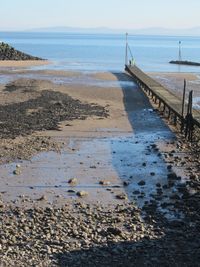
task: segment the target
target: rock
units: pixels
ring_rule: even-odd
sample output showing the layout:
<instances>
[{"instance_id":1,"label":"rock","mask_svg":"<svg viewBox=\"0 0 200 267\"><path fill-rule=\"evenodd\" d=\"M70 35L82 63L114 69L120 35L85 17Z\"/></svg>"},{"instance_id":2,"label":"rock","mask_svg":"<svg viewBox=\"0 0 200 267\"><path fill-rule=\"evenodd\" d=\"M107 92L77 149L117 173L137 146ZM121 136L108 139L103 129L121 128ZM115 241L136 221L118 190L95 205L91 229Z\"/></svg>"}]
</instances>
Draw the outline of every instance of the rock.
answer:
<instances>
[{"instance_id":1,"label":"rock","mask_svg":"<svg viewBox=\"0 0 200 267\"><path fill-rule=\"evenodd\" d=\"M42 60L41 58L28 55L28 54L22 52L15 49L11 46L3 42L0 42L0 60Z\"/></svg>"},{"instance_id":2,"label":"rock","mask_svg":"<svg viewBox=\"0 0 200 267\"><path fill-rule=\"evenodd\" d=\"M156 183L156 187L159 187L160 189L161 185L160 183Z\"/></svg>"},{"instance_id":3,"label":"rock","mask_svg":"<svg viewBox=\"0 0 200 267\"><path fill-rule=\"evenodd\" d=\"M13 173L15 175L20 175L21 174L21 170L18 168L14 170Z\"/></svg>"},{"instance_id":4,"label":"rock","mask_svg":"<svg viewBox=\"0 0 200 267\"><path fill-rule=\"evenodd\" d=\"M123 193L121 194L116 195L116 198L122 200L126 200L127 199L127 195Z\"/></svg>"},{"instance_id":5,"label":"rock","mask_svg":"<svg viewBox=\"0 0 200 267\"><path fill-rule=\"evenodd\" d=\"M189 178L192 180L194 179L195 180L200 178L198 174L193 174L195 173L191 174Z\"/></svg>"},{"instance_id":6,"label":"rock","mask_svg":"<svg viewBox=\"0 0 200 267\"><path fill-rule=\"evenodd\" d=\"M110 234L112 234L116 236L119 235L123 234L122 233L121 229L114 227L108 227L107 229L107 233Z\"/></svg>"},{"instance_id":7,"label":"rock","mask_svg":"<svg viewBox=\"0 0 200 267\"><path fill-rule=\"evenodd\" d=\"M3 202L0 200L0 208L3 208L4 206Z\"/></svg>"},{"instance_id":8,"label":"rock","mask_svg":"<svg viewBox=\"0 0 200 267\"><path fill-rule=\"evenodd\" d=\"M107 180L100 180L99 183L101 185L107 186L111 184L111 182Z\"/></svg>"},{"instance_id":9,"label":"rock","mask_svg":"<svg viewBox=\"0 0 200 267\"><path fill-rule=\"evenodd\" d=\"M173 180L178 180L178 177L175 172L171 172L173 173L170 173L167 175L168 179Z\"/></svg>"},{"instance_id":10,"label":"rock","mask_svg":"<svg viewBox=\"0 0 200 267\"><path fill-rule=\"evenodd\" d=\"M129 182L125 181L123 183L124 186L129 186Z\"/></svg>"},{"instance_id":11,"label":"rock","mask_svg":"<svg viewBox=\"0 0 200 267\"><path fill-rule=\"evenodd\" d=\"M95 169L98 168L94 165L90 166L91 169Z\"/></svg>"},{"instance_id":12,"label":"rock","mask_svg":"<svg viewBox=\"0 0 200 267\"><path fill-rule=\"evenodd\" d=\"M141 182L138 182L139 187L140 186L143 186L147 183L143 180L139 181Z\"/></svg>"},{"instance_id":13,"label":"rock","mask_svg":"<svg viewBox=\"0 0 200 267\"><path fill-rule=\"evenodd\" d=\"M75 193L75 191L70 189L71 190L66 191L69 193Z\"/></svg>"},{"instance_id":14,"label":"rock","mask_svg":"<svg viewBox=\"0 0 200 267\"><path fill-rule=\"evenodd\" d=\"M76 185L78 182L77 178L72 178L68 180L68 183L72 185Z\"/></svg>"},{"instance_id":15,"label":"rock","mask_svg":"<svg viewBox=\"0 0 200 267\"><path fill-rule=\"evenodd\" d=\"M88 192L84 191L78 191L77 194L77 196L81 197L85 197L88 196Z\"/></svg>"},{"instance_id":16,"label":"rock","mask_svg":"<svg viewBox=\"0 0 200 267\"><path fill-rule=\"evenodd\" d=\"M47 200L46 196L44 195L41 196L41 197L36 200L41 201Z\"/></svg>"},{"instance_id":17,"label":"rock","mask_svg":"<svg viewBox=\"0 0 200 267\"><path fill-rule=\"evenodd\" d=\"M169 170L173 169L172 168L172 165L168 165L167 168Z\"/></svg>"}]
</instances>

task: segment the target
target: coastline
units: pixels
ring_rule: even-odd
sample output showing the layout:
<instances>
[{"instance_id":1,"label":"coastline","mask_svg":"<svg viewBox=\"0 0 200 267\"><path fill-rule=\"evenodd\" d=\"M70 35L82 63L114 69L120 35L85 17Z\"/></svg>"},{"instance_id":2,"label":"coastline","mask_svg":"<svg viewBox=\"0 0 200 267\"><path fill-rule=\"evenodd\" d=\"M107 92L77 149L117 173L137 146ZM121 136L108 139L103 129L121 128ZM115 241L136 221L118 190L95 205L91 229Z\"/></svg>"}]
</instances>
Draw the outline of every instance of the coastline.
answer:
<instances>
[{"instance_id":1,"label":"coastline","mask_svg":"<svg viewBox=\"0 0 200 267\"><path fill-rule=\"evenodd\" d=\"M20 61L12 60L0 60L0 68L16 68L29 67L34 66L47 65L51 63L50 61L46 60L18 60Z\"/></svg>"}]
</instances>

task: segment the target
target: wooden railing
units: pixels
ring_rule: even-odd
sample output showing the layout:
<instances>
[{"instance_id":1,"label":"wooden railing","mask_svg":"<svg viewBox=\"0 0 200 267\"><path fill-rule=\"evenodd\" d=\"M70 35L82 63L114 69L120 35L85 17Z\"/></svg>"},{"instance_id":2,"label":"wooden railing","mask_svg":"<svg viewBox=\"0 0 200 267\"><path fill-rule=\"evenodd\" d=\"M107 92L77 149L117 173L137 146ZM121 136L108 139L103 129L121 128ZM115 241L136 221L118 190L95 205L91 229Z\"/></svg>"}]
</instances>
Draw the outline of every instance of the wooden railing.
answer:
<instances>
[{"instance_id":1,"label":"wooden railing","mask_svg":"<svg viewBox=\"0 0 200 267\"><path fill-rule=\"evenodd\" d=\"M190 103L185 104L180 98L156 81L150 77L140 69L137 66L125 65L125 69L133 78L136 83L150 96L151 96L155 103L157 103L159 107L163 109L163 112L168 112L168 117L173 119L174 123L180 122L182 131L185 131L185 136L192 141L194 128L196 126L200 129L200 112L192 109L192 104ZM191 94L189 100L192 101Z\"/></svg>"}]
</instances>

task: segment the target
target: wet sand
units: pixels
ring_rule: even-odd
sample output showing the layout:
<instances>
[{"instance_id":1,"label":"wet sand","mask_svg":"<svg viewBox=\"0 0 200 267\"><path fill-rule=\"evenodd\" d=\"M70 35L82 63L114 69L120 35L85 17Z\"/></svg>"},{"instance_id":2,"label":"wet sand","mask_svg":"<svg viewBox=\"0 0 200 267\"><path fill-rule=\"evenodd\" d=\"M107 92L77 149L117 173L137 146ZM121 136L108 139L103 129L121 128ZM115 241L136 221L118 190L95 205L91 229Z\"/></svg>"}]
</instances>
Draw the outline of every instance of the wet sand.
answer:
<instances>
[{"instance_id":1,"label":"wet sand","mask_svg":"<svg viewBox=\"0 0 200 267\"><path fill-rule=\"evenodd\" d=\"M0 59L0 67L1 69L6 68L17 68L30 67L44 65L50 64L51 63L47 60L27 60L21 61L9 60L5 60L1 61Z\"/></svg>"},{"instance_id":2,"label":"wet sand","mask_svg":"<svg viewBox=\"0 0 200 267\"><path fill-rule=\"evenodd\" d=\"M83 74L65 73L64 77L76 80L68 84L62 81L55 84L47 76L49 81L20 78L6 87L6 93L2 87L1 101L8 105L26 102L30 100L35 101L44 89L69 95L74 99L78 99L85 103L95 103L109 110L109 117L90 117L85 120L60 121L58 125L60 131L36 131L32 136L43 138L51 137L53 141L63 145L60 152L42 153L32 158L30 162L17 160L13 163L1 166L1 189L7 192L2 195L4 200L8 199L17 203L21 203L21 196L28 199L30 203L44 195L47 200L45 204L58 203L65 203L65 201L77 199L76 192L83 189L89 193L85 201L91 203L97 202L110 203L121 203L116 199L116 195L128 193L129 200L137 199L132 192L138 189L137 183L141 180L148 180L152 171L156 173L154 179L146 189L141 193L149 195L151 190L155 189L155 184L161 180L160 175L164 177L162 183L166 183L167 171L164 163L155 153L149 153L150 145L155 143L172 141L175 137L151 108L150 104L143 94L126 74L120 73L113 74L109 73ZM67 181L74 176L79 181L75 188L70 186ZM18 161L21 166L21 175L12 174ZM109 187L103 187L98 183L102 180L106 180L110 183ZM134 184L127 189L123 187L123 183ZM55 72L53 77L60 77L63 73ZM144 162L148 162L149 168L141 167ZM37 112L28 106L26 112ZM71 188L75 193L67 193ZM25 92L19 88L26 88ZM37 109L44 109L38 105ZM122 81L126 83L121 86ZM12 142L8 149L12 147ZM75 83L78 79L79 84ZM80 83L84 80L85 84ZM11 184L7 181L12 180Z\"/></svg>"},{"instance_id":3,"label":"wet sand","mask_svg":"<svg viewBox=\"0 0 200 267\"><path fill-rule=\"evenodd\" d=\"M8 138L3 134L1 140L3 144L0 149L1 158L9 157L9 162L0 165L0 186L1 190L0 215L4 226L0 242L1 264L7 266L40 265L45 266L104 266L144 266L150 264L154 266L177 265L198 266L199 219L198 215L199 203L199 156L193 156L189 147L168 126L165 120L161 119L157 110L153 109L149 101L126 73L80 73L72 72L19 70L16 74L7 70L0 73L5 80L8 78L12 80L9 84L4 83L0 85L0 103L3 112L15 108L16 103L24 107L23 136L19 135L20 117L16 111L14 129L14 139ZM79 100L75 113L81 110L80 116L91 107L96 107L93 114L88 114L84 119L71 117L66 121L66 95L72 97L70 101ZM45 90L49 92L47 101L38 101ZM47 104L50 98L52 105L56 104L56 114ZM30 114L37 123L27 125ZM49 123L56 125L55 130L48 130ZM41 114L45 118L46 124L40 121ZM36 129L41 124L45 128ZM55 102L55 95L60 97ZM102 113L96 113L99 109ZM85 195L80 197L81 192ZM69 182L74 179L74 183Z\"/></svg>"}]
</instances>

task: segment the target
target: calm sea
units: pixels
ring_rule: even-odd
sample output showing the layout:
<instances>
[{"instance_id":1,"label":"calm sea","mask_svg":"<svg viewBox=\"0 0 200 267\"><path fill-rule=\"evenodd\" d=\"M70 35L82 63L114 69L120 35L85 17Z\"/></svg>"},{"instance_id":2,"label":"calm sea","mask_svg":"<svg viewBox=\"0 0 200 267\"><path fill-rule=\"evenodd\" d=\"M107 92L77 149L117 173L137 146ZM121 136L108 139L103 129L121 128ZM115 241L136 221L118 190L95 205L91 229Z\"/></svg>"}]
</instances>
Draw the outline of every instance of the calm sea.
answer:
<instances>
[{"instance_id":1,"label":"calm sea","mask_svg":"<svg viewBox=\"0 0 200 267\"><path fill-rule=\"evenodd\" d=\"M125 55L125 35L113 34L87 34L55 33L5 32L0 32L0 40L8 43L18 49L30 54L51 60L52 64L47 68L86 71L122 71L124 67ZM200 67L178 66L169 64L168 62L178 58L178 41L182 40L182 58L188 60L200 62L200 37L150 36L129 35L129 45L137 65L145 71L178 72L176 71L189 72L200 72Z\"/></svg>"}]
</instances>

